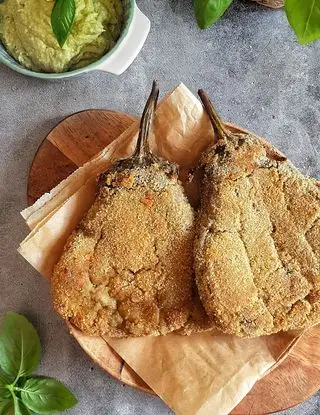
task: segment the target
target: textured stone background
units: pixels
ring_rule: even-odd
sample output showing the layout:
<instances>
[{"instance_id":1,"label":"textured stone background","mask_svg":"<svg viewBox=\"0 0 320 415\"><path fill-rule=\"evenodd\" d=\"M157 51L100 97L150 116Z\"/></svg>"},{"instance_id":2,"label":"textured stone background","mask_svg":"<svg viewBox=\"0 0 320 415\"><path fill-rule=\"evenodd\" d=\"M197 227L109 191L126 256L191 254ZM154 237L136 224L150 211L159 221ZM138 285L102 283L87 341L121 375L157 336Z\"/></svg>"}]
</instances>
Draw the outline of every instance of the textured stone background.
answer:
<instances>
[{"instance_id":1,"label":"textured stone background","mask_svg":"<svg viewBox=\"0 0 320 415\"><path fill-rule=\"evenodd\" d=\"M266 137L283 151L304 173L320 177L319 151L320 109L320 41L303 47L298 44L286 21L282 11L273 11L245 1L236 1L221 21L209 30L200 31L194 21L190 0L139 0L138 4L151 20L152 28L142 52L127 72L118 77L99 72L63 82L47 82L23 77L0 65L0 137L1 143L0 178L0 312L15 310L28 316L38 329L44 346L42 363L39 372L60 378L72 388L79 399L79 405L68 413L72 415L132 415L171 414L170 410L158 399L124 386L110 378L92 363L68 334L65 325L52 311L50 304L49 285L16 253L16 248L28 231L18 213L26 205L26 185L29 165L39 144L53 126L65 116L87 108L104 107L139 115L152 80L157 77L163 94L182 81L195 93L200 86L209 92L224 118ZM315 415L320 413L320 394L302 405L284 413L288 415Z\"/></svg>"}]
</instances>

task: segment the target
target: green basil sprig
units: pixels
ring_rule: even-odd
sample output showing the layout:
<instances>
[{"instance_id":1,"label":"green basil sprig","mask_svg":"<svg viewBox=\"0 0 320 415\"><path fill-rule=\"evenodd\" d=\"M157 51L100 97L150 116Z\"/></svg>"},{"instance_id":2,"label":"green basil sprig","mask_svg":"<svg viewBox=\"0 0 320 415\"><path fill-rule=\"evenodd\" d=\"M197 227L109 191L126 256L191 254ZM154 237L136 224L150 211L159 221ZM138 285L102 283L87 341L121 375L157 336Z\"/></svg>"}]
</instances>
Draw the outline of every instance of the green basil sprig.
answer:
<instances>
[{"instance_id":1,"label":"green basil sprig","mask_svg":"<svg viewBox=\"0 0 320 415\"><path fill-rule=\"evenodd\" d=\"M313 41L320 38L320 0L285 0L285 9L288 20L296 35L298 39L301 44L305 44Z\"/></svg>"},{"instance_id":2,"label":"green basil sprig","mask_svg":"<svg viewBox=\"0 0 320 415\"><path fill-rule=\"evenodd\" d=\"M31 415L32 413L45 414L63 411L70 408L76 404L77 400L70 390L60 382L52 378L36 376L31 376L38 366L40 361L41 351L40 339L35 329L29 321L23 316L13 312L8 312L5 315L3 324L0 331L0 415Z\"/></svg>"},{"instance_id":3,"label":"green basil sprig","mask_svg":"<svg viewBox=\"0 0 320 415\"><path fill-rule=\"evenodd\" d=\"M233 0L194 0L194 9L197 22L200 28L204 29L210 26L220 19L221 17L231 4Z\"/></svg>"},{"instance_id":4,"label":"green basil sprig","mask_svg":"<svg viewBox=\"0 0 320 415\"><path fill-rule=\"evenodd\" d=\"M61 48L62 48L67 39L68 36L72 28L74 22L76 10L76 5L75 0L56 0L51 16L51 24L53 32Z\"/></svg>"},{"instance_id":5,"label":"green basil sprig","mask_svg":"<svg viewBox=\"0 0 320 415\"><path fill-rule=\"evenodd\" d=\"M305 44L320 38L320 0L285 0L285 10L289 23L293 29L300 43ZM232 3L233 0L193 0L195 14L197 22L200 28L204 29L210 26L222 17L222 16Z\"/></svg>"}]
</instances>

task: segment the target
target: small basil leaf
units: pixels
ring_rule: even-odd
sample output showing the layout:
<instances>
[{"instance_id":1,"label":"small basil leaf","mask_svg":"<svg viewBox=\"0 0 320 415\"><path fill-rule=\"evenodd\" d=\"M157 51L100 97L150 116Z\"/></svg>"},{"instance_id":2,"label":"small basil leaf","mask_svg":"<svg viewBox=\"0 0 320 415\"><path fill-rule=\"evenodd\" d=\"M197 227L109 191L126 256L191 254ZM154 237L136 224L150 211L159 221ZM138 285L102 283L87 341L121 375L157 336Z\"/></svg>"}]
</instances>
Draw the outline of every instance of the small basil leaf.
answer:
<instances>
[{"instance_id":1,"label":"small basil leaf","mask_svg":"<svg viewBox=\"0 0 320 415\"><path fill-rule=\"evenodd\" d=\"M70 390L62 383L52 378L42 377L36 377L27 380L24 385L20 390L23 403L31 410L40 414L46 414L63 411L72 407L77 403L77 400Z\"/></svg>"},{"instance_id":2,"label":"small basil leaf","mask_svg":"<svg viewBox=\"0 0 320 415\"><path fill-rule=\"evenodd\" d=\"M51 16L51 24L53 32L60 46L62 48L71 30L75 17L76 7L75 0L56 0Z\"/></svg>"},{"instance_id":3,"label":"small basil leaf","mask_svg":"<svg viewBox=\"0 0 320 415\"><path fill-rule=\"evenodd\" d=\"M35 329L29 321L23 316L13 312L8 312L5 315L3 324L0 331L0 366L5 373L17 379L23 376L28 376L32 374L39 364L41 349L40 341L37 333Z\"/></svg>"},{"instance_id":4,"label":"small basil leaf","mask_svg":"<svg viewBox=\"0 0 320 415\"><path fill-rule=\"evenodd\" d=\"M286 14L290 24L294 31L298 39L301 44L305 44L313 41L320 38L320 0L285 0L285 8Z\"/></svg>"},{"instance_id":5,"label":"small basil leaf","mask_svg":"<svg viewBox=\"0 0 320 415\"><path fill-rule=\"evenodd\" d=\"M194 0L194 9L197 22L200 28L204 29L210 26L214 23L221 18L221 17L231 4L233 0Z\"/></svg>"}]
</instances>

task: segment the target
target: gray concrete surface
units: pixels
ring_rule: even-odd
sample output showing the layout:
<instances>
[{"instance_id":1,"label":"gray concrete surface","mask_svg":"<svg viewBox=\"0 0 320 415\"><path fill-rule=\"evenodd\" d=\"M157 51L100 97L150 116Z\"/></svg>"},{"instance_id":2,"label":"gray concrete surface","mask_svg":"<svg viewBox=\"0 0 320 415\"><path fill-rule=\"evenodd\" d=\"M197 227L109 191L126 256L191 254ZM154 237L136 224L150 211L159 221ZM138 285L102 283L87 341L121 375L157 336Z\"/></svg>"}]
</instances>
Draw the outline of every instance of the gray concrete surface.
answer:
<instances>
[{"instance_id":1,"label":"gray concrete surface","mask_svg":"<svg viewBox=\"0 0 320 415\"><path fill-rule=\"evenodd\" d=\"M194 22L190 0L165 0L159 1L141 0L137 3L151 19L152 29L142 52L127 72L118 77L96 72L80 78L63 82L47 82L23 77L0 65L0 237L0 311L13 310L26 314L39 330L44 349L40 373L60 378L72 388L79 400L78 406L67 413L71 415L132 415L171 414L170 410L158 399L131 389L112 379L95 366L68 334L65 325L51 309L48 283L37 274L16 252L17 244L26 236L27 230L18 212L25 207L28 169L38 145L52 127L66 115L88 108L104 107L136 114L140 113L152 79L158 78L163 94L182 81L195 93L199 87L206 89L215 101L222 116L267 138L289 156L304 173L320 177L319 151L320 109L320 41L304 47L298 44L286 21L282 11L272 11L251 3L237 1L218 24L206 31L200 31ZM288 415L315 415L320 413L320 394L297 407L282 413Z\"/></svg>"}]
</instances>

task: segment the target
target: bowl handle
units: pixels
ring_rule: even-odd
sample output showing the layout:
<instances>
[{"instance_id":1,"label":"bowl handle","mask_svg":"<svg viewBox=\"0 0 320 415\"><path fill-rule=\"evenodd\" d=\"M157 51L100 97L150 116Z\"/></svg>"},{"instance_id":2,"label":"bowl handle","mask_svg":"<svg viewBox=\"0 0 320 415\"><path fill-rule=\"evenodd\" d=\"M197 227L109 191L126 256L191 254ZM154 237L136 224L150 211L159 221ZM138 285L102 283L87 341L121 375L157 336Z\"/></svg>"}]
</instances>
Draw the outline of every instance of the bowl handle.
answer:
<instances>
[{"instance_id":1,"label":"bowl handle","mask_svg":"<svg viewBox=\"0 0 320 415\"><path fill-rule=\"evenodd\" d=\"M96 68L96 69L111 73L118 75L122 74L132 63L140 51L146 39L150 29L150 20L141 12L139 8L135 5L133 13L133 18L127 34L121 43L109 57Z\"/></svg>"}]
</instances>

